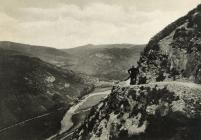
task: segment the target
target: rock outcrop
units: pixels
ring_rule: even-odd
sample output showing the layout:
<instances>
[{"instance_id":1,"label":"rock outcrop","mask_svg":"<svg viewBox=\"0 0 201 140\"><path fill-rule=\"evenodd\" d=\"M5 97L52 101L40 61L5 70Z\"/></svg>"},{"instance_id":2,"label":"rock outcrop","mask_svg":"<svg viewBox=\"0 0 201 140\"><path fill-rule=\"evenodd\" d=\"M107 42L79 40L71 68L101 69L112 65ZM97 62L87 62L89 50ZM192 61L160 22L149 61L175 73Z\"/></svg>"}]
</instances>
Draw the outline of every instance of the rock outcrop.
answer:
<instances>
[{"instance_id":1,"label":"rock outcrop","mask_svg":"<svg viewBox=\"0 0 201 140\"><path fill-rule=\"evenodd\" d=\"M200 23L201 17L201 4L196 8L189 12L186 16L182 17L169 25L151 39L141 56L138 62L140 73L138 80L142 77L146 77L147 81L145 80L147 84L139 83L141 85L129 86L115 86L108 97L92 108L90 113L82 126L75 131L72 137L73 140L129 140L133 139L138 140L196 140L201 139L200 131L201 117L201 86L198 84L201 83L201 27Z\"/></svg>"},{"instance_id":2,"label":"rock outcrop","mask_svg":"<svg viewBox=\"0 0 201 140\"><path fill-rule=\"evenodd\" d=\"M142 73L146 73L148 81L157 81L157 76L158 78L160 72L164 74L165 78L161 78L161 81L165 79L171 78L176 79L185 79L193 82L200 83L201 77L201 49L201 35L200 22L201 6L199 5L195 9L191 11L185 16L177 20L169 25L156 35L152 38L144 50L138 62L140 69Z\"/></svg>"},{"instance_id":3,"label":"rock outcrop","mask_svg":"<svg viewBox=\"0 0 201 140\"><path fill-rule=\"evenodd\" d=\"M201 98L201 87L198 85L190 83L170 82L162 82L160 83L156 83L136 86L128 87L118 87L114 88L111 94L105 100L101 101L98 105L93 107L88 117L85 121L83 125L75 132L72 139L75 140L129 140L131 139L142 140L150 139L153 140L159 139L172 140L190 140L201 139L200 131L201 111L201 106L200 102Z\"/></svg>"}]
</instances>

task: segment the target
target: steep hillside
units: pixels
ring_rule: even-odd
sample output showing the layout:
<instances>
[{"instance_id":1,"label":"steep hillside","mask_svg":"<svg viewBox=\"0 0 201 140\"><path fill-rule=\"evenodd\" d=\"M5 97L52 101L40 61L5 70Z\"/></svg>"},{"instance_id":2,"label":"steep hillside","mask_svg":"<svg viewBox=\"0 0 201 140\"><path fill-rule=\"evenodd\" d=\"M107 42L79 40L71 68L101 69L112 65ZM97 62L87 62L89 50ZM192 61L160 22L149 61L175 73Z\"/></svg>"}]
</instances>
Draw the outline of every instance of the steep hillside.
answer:
<instances>
[{"instance_id":1,"label":"steep hillside","mask_svg":"<svg viewBox=\"0 0 201 140\"><path fill-rule=\"evenodd\" d=\"M92 108L89 115L82 126L74 132L72 139L75 140L132 140L140 140L196 140L201 139L200 131L201 113L200 103L201 97L201 89L200 85L190 83L170 82L163 82L159 83L155 83L151 84L128 87L115 87L112 91L108 98L102 101L97 105Z\"/></svg>"},{"instance_id":2,"label":"steep hillside","mask_svg":"<svg viewBox=\"0 0 201 140\"><path fill-rule=\"evenodd\" d=\"M177 20L169 25L151 39L141 55L138 64L140 72L139 79L143 76L146 76L148 84L138 83L141 85L125 86L122 84L115 86L108 97L92 108L89 115L82 126L75 131L72 137L73 140L137 140L197 140L201 139L200 131L201 115L201 87L199 83L201 83L201 5L198 5L195 9L191 11L185 16Z\"/></svg>"},{"instance_id":3,"label":"steep hillside","mask_svg":"<svg viewBox=\"0 0 201 140\"><path fill-rule=\"evenodd\" d=\"M79 47L65 50L67 53L71 53L73 57L73 60L75 60L74 64L72 64L71 69L80 72L93 76L102 80L122 80L126 78L128 76L127 71L131 64L136 64L137 60L139 59L140 53L144 48L144 45L121 44L96 45L93 45L89 44L89 45Z\"/></svg>"},{"instance_id":4,"label":"steep hillside","mask_svg":"<svg viewBox=\"0 0 201 140\"><path fill-rule=\"evenodd\" d=\"M147 78L151 81L156 81L158 76L158 80L168 79L168 77L174 77L174 79L186 79L197 83L201 83L201 48L201 24L200 26L201 20L201 4L193 10L189 12L186 16L182 17L169 25L151 39L140 58L138 63L140 67L141 72L147 74Z\"/></svg>"},{"instance_id":5,"label":"steep hillside","mask_svg":"<svg viewBox=\"0 0 201 140\"><path fill-rule=\"evenodd\" d=\"M71 71L66 70L62 70L57 67L42 61L40 59L21 55L20 56L18 52L1 49L0 52L0 103L0 130L14 124L49 112L58 111L56 110L60 108L68 108L73 101L77 98L88 93L88 92L92 90L93 86L77 75ZM58 118L62 119L62 115ZM1 138L1 134L0 132L0 140Z\"/></svg>"}]
</instances>

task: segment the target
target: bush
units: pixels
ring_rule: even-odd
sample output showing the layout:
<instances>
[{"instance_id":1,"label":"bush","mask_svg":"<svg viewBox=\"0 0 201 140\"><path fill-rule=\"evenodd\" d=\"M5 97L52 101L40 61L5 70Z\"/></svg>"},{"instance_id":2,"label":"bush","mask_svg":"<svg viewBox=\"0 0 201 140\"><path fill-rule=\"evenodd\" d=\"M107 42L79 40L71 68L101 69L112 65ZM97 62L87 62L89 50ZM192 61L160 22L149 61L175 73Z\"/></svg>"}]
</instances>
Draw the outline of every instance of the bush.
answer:
<instances>
[{"instance_id":1,"label":"bush","mask_svg":"<svg viewBox=\"0 0 201 140\"><path fill-rule=\"evenodd\" d=\"M193 22L197 25L198 29L201 29L201 12L196 12L192 17Z\"/></svg>"}]
</instances>

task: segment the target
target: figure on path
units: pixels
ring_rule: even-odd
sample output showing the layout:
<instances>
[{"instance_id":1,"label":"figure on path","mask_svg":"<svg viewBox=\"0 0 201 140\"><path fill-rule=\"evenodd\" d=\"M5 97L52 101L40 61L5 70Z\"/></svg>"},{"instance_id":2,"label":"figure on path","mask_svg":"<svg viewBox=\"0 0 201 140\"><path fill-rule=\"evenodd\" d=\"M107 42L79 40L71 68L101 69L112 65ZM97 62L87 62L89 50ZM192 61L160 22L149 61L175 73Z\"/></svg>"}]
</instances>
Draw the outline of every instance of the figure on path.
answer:
<instances>
[{"instance_id":1,"label":"figure on path","mask_svg":"<svg viewBox=\"0 0 201 140\"><path fill-rule=\"evenodd\" d=\"M128 71L128 72L130 76L130 84L132 85L136 84L137 78L138 73L139 75L139 70L137 66L136 68L133 64L132 66Z\"/></svg>"}]
</instances>

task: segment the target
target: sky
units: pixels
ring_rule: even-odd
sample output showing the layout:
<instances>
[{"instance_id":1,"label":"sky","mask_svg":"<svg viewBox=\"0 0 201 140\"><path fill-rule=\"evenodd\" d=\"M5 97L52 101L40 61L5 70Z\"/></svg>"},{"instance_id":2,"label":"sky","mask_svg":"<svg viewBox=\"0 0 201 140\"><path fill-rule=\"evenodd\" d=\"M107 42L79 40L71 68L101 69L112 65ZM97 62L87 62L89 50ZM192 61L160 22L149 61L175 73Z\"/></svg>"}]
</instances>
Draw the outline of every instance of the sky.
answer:
<instances>
[{"instance_id":1,"label":"sky","mask_svg":"<svg viewBox=\"0 0 201 140\"><path fill-rule=\"evenodd\" d=\"M121 43L144 44L148 42L150 38L162 29L167 25L197 6L201 1L199 0L0 0L0 41L12 41L22 43L60 48L70 48L88 44L112 44Z\"/></svg>"}]
</instances>

